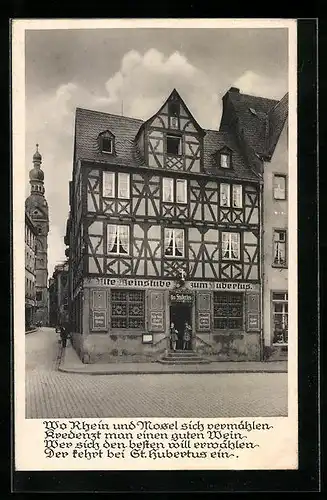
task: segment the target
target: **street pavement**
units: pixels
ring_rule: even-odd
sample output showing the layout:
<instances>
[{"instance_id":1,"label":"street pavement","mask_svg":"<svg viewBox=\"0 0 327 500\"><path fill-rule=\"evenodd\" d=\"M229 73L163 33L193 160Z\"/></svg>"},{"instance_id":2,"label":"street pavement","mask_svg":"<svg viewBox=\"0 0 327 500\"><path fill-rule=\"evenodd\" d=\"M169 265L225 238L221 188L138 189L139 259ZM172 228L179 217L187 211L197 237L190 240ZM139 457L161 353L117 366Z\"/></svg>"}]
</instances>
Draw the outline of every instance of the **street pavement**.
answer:
<instances>
[{"instance_id":1,"label":"street pavement","mask_svg":"<svg viewBox=\"0 0 327 500\"><path fill-rule=\"evenodd\" d=\"M63 372L58 371L59 337L52 328L43 328L26 336L26 418L65 418L156 417L197 418L250 417L287 416L287 373L185 373L131 374L113 375L103 374L95 375Z\"/></svg>"}]
</instances>

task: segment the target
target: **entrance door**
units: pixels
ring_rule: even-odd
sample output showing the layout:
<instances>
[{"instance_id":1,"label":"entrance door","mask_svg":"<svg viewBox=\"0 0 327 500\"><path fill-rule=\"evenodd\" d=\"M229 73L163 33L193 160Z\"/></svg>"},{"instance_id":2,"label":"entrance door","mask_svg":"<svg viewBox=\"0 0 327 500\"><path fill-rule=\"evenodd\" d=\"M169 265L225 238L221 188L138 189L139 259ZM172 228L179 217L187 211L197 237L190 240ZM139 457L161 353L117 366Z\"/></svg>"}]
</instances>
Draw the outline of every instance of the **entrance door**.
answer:
<instances>
[{"instance_id":1,"label":"entrance door","mask_svg":"<svg viewBox=\"0 0 327 500\"><path fill-rule=\"evenodd\" d=\"M176 346L177 349L183 349L183 334L186 321L192 326L191 319L192 306L189 304L176 304L170 306L170 323L174 323L175 327L178 332L178 340ZM192 342L189 342L189 349L193 349L191 348Z\"/></svg>"}]
</instances>

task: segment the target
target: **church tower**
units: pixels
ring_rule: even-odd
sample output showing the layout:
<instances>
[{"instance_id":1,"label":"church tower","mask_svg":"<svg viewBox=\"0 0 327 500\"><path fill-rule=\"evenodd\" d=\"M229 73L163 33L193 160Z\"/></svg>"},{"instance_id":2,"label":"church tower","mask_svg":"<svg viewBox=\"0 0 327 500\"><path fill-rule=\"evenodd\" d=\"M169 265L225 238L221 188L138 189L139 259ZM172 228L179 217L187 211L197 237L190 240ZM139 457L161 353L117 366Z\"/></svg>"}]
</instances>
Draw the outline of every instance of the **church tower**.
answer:
<instances>
[{"instance_id":1,"label":"church tower","mask_svg":"<svg viewBox=\"0 0 327 500\"><path fill-rule=\"evenodd\" d=\"M42 322L42 325L47 325L49 320L48 282L48 244L49 220L48 205L44 195L45 194L44 183L44 173L41 167L42 157L38 150L38 144L36 144L36 151L33 157L33 167L29 173L31 189L29 197L25 200L25 210L32 220L36 228L37 234L36 239L35 268L36 303L35 322Z\"/></svg>"}]
</instances>

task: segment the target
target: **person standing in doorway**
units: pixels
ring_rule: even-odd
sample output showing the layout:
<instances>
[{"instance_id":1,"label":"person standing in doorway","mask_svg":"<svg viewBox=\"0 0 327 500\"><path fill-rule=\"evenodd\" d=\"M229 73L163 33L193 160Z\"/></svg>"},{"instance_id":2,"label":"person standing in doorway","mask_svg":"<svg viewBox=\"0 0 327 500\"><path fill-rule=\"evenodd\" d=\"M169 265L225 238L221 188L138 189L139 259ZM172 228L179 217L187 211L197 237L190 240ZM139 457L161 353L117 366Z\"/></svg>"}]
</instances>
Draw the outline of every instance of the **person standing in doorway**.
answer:
<instances>
[{"instance_id":1,"label":"person standing in doorway","mask_svg":"<svg viewBox=\"0 0 327 500\"><path fill-rule=\"evenodd\" d=\"M171 347L173 351L176 351L176 345L178 338L178 332L176 328L175 327L174 323L172 322L170 326L170 335Z\"/></svg>"},{"instance_id":2,"label":"person standing in doorway","mask_svg":"<svg viewBox=\"0 0 327 500\"><path fill-rule=\"evenodd\" d=\"M190 325L187 321L185 324L183 339L183 350L189 350L190 348L191 336L192 330Z\"/></svg>"}]
</instances>

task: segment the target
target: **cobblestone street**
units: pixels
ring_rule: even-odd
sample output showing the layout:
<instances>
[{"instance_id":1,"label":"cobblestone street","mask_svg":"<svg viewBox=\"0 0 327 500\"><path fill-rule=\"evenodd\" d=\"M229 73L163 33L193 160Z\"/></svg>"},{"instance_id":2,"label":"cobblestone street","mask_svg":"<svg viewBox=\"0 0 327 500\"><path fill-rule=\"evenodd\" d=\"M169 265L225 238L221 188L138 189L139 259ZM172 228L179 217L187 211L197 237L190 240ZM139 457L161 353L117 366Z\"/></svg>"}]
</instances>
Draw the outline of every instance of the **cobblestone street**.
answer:
<instances>
[{"instance_id":1,"label":"cobblestone street","mask_svg":"<svg viewBox=\"0 0 327 500\"><path fill-rule=\"evenodd\" d=\"M209 373L201 374L179 373L174 374L106 375L71 374L56 371L56 363L59 347L57 334L50 328L44 328L26 335L26 418L37 418L148 417L246 417L287 416L287 373Z\"/></svg>"}]
</instances>

